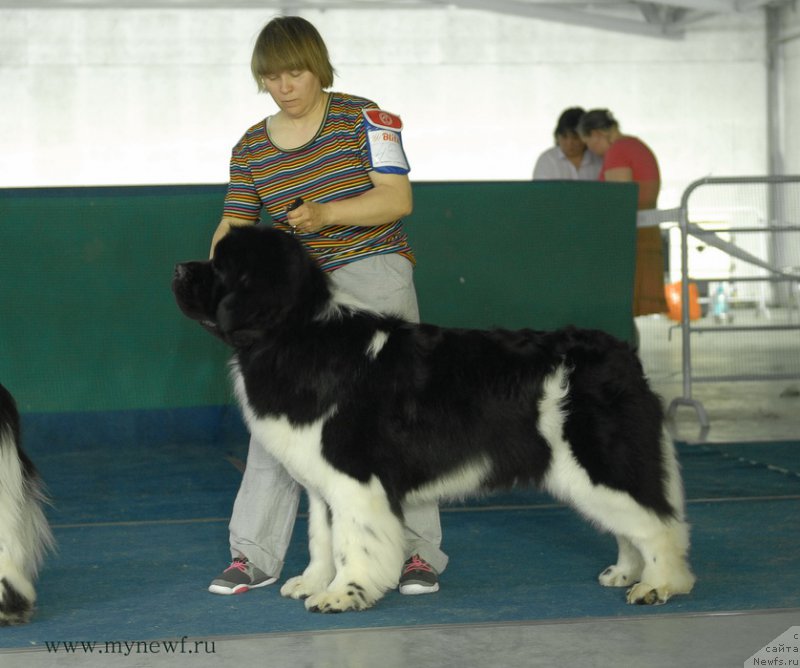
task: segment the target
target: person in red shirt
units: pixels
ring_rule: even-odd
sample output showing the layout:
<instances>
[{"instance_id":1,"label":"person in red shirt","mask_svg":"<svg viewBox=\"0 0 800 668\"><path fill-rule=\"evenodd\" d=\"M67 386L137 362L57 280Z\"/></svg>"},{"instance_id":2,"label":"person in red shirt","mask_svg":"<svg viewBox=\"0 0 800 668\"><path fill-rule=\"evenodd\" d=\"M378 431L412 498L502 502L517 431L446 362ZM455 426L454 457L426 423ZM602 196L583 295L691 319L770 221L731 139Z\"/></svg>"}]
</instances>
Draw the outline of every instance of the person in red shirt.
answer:
<instances>
[{"instance_id":1,"label":"person in red shirt","mask_svg":"<svg viewBox=\"0 0 800 668\"><path fill-rule=\"evenodd\" d=\"M638 138L622 134L618 123L608 109L595 109L584 114L577 125L578 132L588 149L603 159L599 180L610 182L635 182L638 186L638 210L656 208L661 180L657 159L651 149ZM665 296L664 275L664 260L660 229L656 227L638 228L637 237L636 262L633 305L634 316L666 312L668 309Z\"/></svg>"}]
</instances>

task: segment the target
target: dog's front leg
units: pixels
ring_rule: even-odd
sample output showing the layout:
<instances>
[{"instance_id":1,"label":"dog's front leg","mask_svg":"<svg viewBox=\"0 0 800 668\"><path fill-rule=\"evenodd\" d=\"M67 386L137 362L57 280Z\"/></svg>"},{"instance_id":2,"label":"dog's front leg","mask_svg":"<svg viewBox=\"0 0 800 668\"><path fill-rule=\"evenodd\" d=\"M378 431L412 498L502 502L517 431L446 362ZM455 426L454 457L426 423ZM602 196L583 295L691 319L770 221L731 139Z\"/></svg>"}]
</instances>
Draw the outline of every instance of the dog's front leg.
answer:
<instances>
[{"instance_id":1,"label":"dog's front leg","mask_svg":"<svg viewBox=\"0 0 800 668\"><path fill-rule=\"evenodd\" d=\"M404 537L402 520L393 512L383 487L377 479L361 484L351 478L336 487L335 492L328 497L332 517L333 549L336 576L325 591L307 598L305 604L308 610L325 613L368 609L388 590L397 585L404 558Z\"/></svg>"},{"instance_id":2,"label":"dog's front leg","mask_svg":"<svg viewBox=\"0 0 800 668\"><path fill-rule=\"evenodd\" d=\"M333 557L330 514L326 503L318 494L309 490L308 494L309 504L309 563L302 575L290 579L281 587L281 595L295 599L306 598L312 595L325 591L333 579L335 571Z\"/></svg>"}]
</instances>

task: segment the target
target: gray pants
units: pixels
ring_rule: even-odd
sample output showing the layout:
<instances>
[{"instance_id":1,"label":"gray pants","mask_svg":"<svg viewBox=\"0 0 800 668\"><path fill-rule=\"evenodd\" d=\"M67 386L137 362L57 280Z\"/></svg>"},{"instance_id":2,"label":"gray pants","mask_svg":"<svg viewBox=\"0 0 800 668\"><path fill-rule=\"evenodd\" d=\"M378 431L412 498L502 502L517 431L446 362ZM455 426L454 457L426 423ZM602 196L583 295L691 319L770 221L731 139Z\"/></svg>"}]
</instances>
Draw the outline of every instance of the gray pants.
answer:
<instances>
[{"instance_id":1,"label":"gray pants","mask_svg":"<svg viewBox=\"0 0 800 668\"><path fill-rule=\"evenodd\" d=\"M255 439L251 438L245 472L235 501L229 526L232 557L244 557L268 575L279 577L295 523L301 488L278 462ZM382 255L353 262L329 274L335 286L378 312L398 315L414 322L419 322L419 316L411 263L399 255ZM418 554L440 573L446 568L448 558L440 548L442 537L438 508L435 504L404 508L408 556Z\"/></svg>"}]
</instances>

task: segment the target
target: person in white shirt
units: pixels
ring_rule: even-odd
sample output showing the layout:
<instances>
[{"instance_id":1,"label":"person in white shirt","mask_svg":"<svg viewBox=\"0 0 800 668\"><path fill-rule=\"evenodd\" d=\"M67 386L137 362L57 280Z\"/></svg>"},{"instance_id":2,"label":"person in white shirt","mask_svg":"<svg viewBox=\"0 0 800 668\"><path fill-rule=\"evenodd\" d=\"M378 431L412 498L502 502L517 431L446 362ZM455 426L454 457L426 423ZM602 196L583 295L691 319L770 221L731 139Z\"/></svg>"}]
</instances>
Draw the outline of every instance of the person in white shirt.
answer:
<instances>
[{"instance_id":1,"label":"person in white shirt","mask_svg":"<svg viewBox=\"0 0 800 668\"><path fill-rule=\"evenodd\" d=\"M533 180L597 180L602 166L602 159L589 151L577 132L576 128L581 117L585 112L581 107L573 107L565 110L560 116L554 133L556 145L542 153L538 159L534 168L533 175Z\"/></svg>"}]
</instances>

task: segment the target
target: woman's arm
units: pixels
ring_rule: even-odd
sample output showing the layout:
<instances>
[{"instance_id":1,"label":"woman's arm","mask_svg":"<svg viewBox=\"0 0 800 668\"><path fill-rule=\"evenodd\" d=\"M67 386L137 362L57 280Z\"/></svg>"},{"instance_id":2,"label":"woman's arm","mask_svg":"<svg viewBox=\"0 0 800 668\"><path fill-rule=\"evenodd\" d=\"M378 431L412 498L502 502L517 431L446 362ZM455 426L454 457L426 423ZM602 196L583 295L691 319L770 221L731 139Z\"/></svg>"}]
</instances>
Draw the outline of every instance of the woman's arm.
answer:
<instances>
[{"instance_id":1,"label":"woman's arm","mask_svg":"<svg viewBox=\"0 0 800 668\"><path fill-rule=\"evenodd\" d=\"M331 225L348 225L369 227L390 223L411 213L413 206L413 200L410 182L407 175L379 173L372 170L369 174L373 188L355 197L326 203L307 202L287 214L288 223L300 233L316 232Z\"/></svg>"},{"instance_id":2,"label":"woman's arm","mask_svg":"<svg viewBox=\"0 0 800 668\"><path fill-rule=\"evenodd\" d=\"M633 181L633 175L631 167L618 167L609 169L604 172L604 180L610 182L629 182Z\"/></svg>"},{"instance_id":3,"label":"woman's arm","mask_svg":"<svg viewBox=\"0 0 800 668\"><path fill-rule=\"evenodd\" d=\"M637 182L638 188L638 209L641 210L656 208L660 185L660 181L641 181ZM604 171L604 177L606 182L633 182L632 170L628 167L618 167Z\"/></svg>"}]
</instances>

